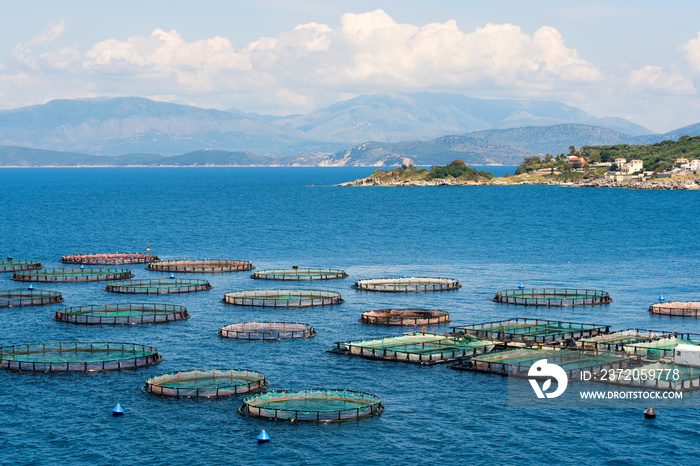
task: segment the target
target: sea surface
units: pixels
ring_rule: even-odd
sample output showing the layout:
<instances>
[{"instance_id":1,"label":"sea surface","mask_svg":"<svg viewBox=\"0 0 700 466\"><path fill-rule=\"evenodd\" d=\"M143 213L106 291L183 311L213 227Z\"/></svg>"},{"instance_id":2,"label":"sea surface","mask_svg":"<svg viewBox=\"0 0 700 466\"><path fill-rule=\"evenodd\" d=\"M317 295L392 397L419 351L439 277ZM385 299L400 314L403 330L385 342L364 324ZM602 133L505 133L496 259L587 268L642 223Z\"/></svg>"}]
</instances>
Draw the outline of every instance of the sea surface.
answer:
<instances>
[{"instance_id":1,"label":"sea surface","mask_svg":"<svg viewBox=\"0 0 700 466\"><path fill-rule=\"evenodd\" d=\"M0 169L0 255L39 260L47 267L58 267L63 254L150 251L164 259L229 258L251 260L258 269L315 266L344 268L348 279L299 283L251 280L248 272L203 275L215 286L211 291L157 296L120 295L104 292L105 282L78 284L35 284L36 289L62 291L64 304L0 309L0 345L61 341L121 341L156 346L165 359L158 365L134 370L88 374L31 374L0 371L0 464L501 464L584 463L605 464L696 463L699 456L700 408L661 409L653 422L641 416L648 403L626 409L509 409L507 379L498 375L451 371L443 365L426 366L370 360L328 353L334 342L395 334L411 330L358 323L362 311L388 307L425 307L449 310L454 326L521 316L611 325L615 329L634 328L700 332L700 320L651 316L647 310L661 293L669 300L700 300L700 196L697 192L522 186L422 188L336 188L334 184L370 175L372 168L87 168L79 169ZM147 377L172 371L207 368L238 368L264 372L273 388L345 388L380 395L387 410L381 416L352 422L325 424L295 424L257 420L238 415L242 397L213 400L159 398L140 392ZM57 308L114 302L157 302L187 305L191 319L159 325L79 326L51 320ZM503 305L490 301L496 291L517 287L520 282L527 287L581 287L608 291L615 301L606 307L538 308ZM226 291L262 288L304 288L340 291L346 302L337 306L283 310L231 306L220 302ZM309 339L274 342L224 340L216 334L222 325L257 320L313 323L319 335ZM400 275L456 277L464 287L453 292L398 294L362 292L350 288L356 279ZM7 273L0 275L0 289L26 289L26 283L14 282ZM166 278L167 274L149 272L139 265L130 267L137 278ZM254 439L263 428L273 441L259 446ZM110 410L119 402L126 412L122 418L112 417Z\"/></svg>"}]
</instances>

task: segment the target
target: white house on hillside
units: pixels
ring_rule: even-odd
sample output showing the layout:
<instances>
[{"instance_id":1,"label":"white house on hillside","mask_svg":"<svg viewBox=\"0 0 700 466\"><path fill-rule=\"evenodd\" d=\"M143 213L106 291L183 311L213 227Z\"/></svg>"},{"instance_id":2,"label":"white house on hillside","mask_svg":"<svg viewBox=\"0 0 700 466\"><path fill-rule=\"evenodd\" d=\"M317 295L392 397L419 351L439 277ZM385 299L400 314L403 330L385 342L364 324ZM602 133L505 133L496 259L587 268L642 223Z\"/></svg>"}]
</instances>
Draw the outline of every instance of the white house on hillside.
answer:
<instances>
[{"instance_id":1,"label":"white house on hillside","mask_svg":"<svg viewBox=\"0 0 700 466\"><path fill-rule=\"evenodd\" d=\"M643 169L643 161L638 159L630 160L630 163L625 163L620 166L618 171L624 174L630 174L642 171Z\"/></svg>"},{"instance_id":2,"label":"white house on hillside","mask_svg":"<svg viewBox=\"0 0 700 466\"><path fill-rule=\"evenodd\" d=\"M682 164L680 168L683 170L690 171L695 171L700 170L700 161L699 159L695 159L688 162L689 163Z\"/></svg>"}]
</instances>

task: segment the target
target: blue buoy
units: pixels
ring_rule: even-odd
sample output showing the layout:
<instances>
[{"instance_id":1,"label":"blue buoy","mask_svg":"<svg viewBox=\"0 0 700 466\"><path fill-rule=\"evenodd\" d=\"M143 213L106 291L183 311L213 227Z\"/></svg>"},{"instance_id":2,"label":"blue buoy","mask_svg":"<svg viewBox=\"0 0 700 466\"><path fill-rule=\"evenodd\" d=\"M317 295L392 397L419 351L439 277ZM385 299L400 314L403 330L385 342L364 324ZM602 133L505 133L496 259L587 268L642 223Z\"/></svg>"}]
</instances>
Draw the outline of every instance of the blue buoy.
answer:
<instances>
[{"instance_id":1,"label":"blue buoy","mask_svg":"<svg viewBox=\"0 0 700 466\"><path fill-rule=\"evenodd\" d=\"M172 279L176 278L174 277L176 276L172 273L171 273L169 278Z\"/></svg>"},{"instance_id":2,"label":"blue buoy","mask_svg":"<svg viewBox=\"0 0 700 466\"><path fill-rule=\"evenodd\" d=\"M34 289L33 284L31 284L28 286L28 290L30 290L30 291Z\"/></svg>"},{"instance_id":3,"label":"blue buoy","mask_svg":"<svg viewBox=\"0 0 700 466\"><path fill-rule=\"evenodd\" d=\"M525 288L523 284L521 282L518 286L519 289L523 289Z\"/></svg>"},{"instance_id":4,"label":"blue buoy","mask_svg":"<svg viewBox=\"0 0 700 466\"><path fill-rule=\"evenodd\" d=\"M120 416L124 414L124 411L120 404L119 403L113 408L112 413L115 416Z\"/></svg>"},{"instance_id":5,"label":"blue buoy","mask_svg":"<svg viewBox=\"0 0 700 466\"><path fill-rule=\"evenodd\" d=\"M408 278L406 274L404 274L403 273L402 278Z\"/></svg>"},{"instance_id":6,"label":"blue buoy","mask_svg":"<svg viewBox=\"0 0 700 466\"><path fill-rule=\"evenodd\" d=\"M80 267L81 271L82 270L84 269L84 265L81 264Z\"/></svg>"},{"instance_id":7,"label":"blue buoy","mask_svg":"<svg viewBox=\"0 0 700 466\"><path fill-rule=\"evenodd\" d=\"M665 301L665 299L663 295L660 295L658 299L660 303L664 303Z\"/></svg>"},{"instance_id":8,"label":"blue buoy","mask_svg":"<svg viewBox=\"0 0 700 466\"><path fill-rule=\"evenodd\" d=\"M269 436L264 429L263 429L259 435L258 434L257 439L258 443L265 443L270 441L270 437Z\"/></svg>"}]
</instances>

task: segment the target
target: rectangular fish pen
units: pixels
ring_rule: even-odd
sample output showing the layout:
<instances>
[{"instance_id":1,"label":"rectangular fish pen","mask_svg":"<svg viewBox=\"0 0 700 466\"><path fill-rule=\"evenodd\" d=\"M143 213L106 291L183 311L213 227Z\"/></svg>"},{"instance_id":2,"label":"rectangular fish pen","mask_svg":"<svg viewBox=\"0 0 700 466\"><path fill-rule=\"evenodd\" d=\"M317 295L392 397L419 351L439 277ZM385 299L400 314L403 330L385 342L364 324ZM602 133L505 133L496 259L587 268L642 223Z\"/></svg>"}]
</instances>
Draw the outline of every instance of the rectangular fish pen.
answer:
<instances>
[{"instance_id":1,"label":"rectangular fish pen","mask_svg":"<svg viewBox=\"0 0 700 466\"><path fill-rule=\"evenodd\" d=\"M513 319L451 327L453 332L456 336L467 335L473 335L480 339L493 339L505 342L520 342L528 345L549 343L549 344L561 342L567 340L575 340L586 337L592 337L597 335L609 333L609 326L603 325L546 320L540 319L516 318Z\"/></svg>"},{"instance_id":2,"label":"rectangular fish pen","mask_svg":"<svg viewBox=\"0 0 700 466\"><path fill-rule=\"evenodd\" d=\"M652 341L633 343L624 345L623 350L630 354L638 355L645 358L655 360L663 358L673 358L675 349L679 344L700 346L700 335L687 333L660 338Z\"/></svg>"},{"instance_id":3,"label":"rectangular fish pen","mask_svg":"<svg viewBox=\"0 0 700 466\"><path fill-rule=\"evenodd\" d=\"M358 356L370 359L376 359L397 361L428 365L448 362L463 357L484 353L493 350L497 342L486 340L481 340L468 335L462 337L417 332L391 336L346 342L335 342L336 347L328 351L335 353Z\"/></svg>"},{"instance_id":4,"label":"rectangular fish pen","mask_svg":"<svg viewBox=\"0 0 700 466\"><path fill-rule=\"evenodd\" d=\"M583 372L594 372L603 369L623 369L628 367L633 358L614 353L600 352L592 352L564 349L559 350L549 349L523 348L480 355L469 358L460 358L459 362L447 367L457 370L467 370L493 373L516 377L527 377L531 366L541 359L546 359L548 363L554 363L560 366L567 374L569 381L581 380Z\"/></svg>"},{"instance_id":5,"label":"rectangular fish pen","mask_svg":"<svg viewBox=\"0 0 700 466\"><path fill-rule=\"evenodd\" d=\"M582 349L593 351L629 351L625 348L636 344L656 341L665 338L670 338L676 336L675 333L662 331L638 329L632 328L581 339L577 341L577 346Z\"/></svg>"}]
</instances>

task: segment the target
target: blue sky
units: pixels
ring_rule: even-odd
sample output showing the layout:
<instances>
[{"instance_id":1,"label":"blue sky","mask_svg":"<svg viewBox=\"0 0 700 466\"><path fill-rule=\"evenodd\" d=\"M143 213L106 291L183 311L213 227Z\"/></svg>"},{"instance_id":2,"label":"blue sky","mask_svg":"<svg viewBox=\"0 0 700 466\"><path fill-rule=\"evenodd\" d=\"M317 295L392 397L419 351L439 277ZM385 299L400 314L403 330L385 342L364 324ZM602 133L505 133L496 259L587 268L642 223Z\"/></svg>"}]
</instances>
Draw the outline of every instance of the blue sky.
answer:
<instances>
[{"instance_id":1,"label":"blue sky","mask_svg":"<svg viewBox=\"0 0 700 466\"><path fill-rule=\"evenodd\" d=\"M581 108L597 116L621 116L660 132L700 121L700 20L700 4L688 1L663 3L658 1L558 2L532 1L322 1L124 1L117 3L78 1L44 1L22 2L1 0L4 22L0 32L0 109L39 104L55 98L132 95L208 107L280 114L307 112L362 93L431 91L452 92L476 97L557 100Z\"/></svg>"}]
</instances>

